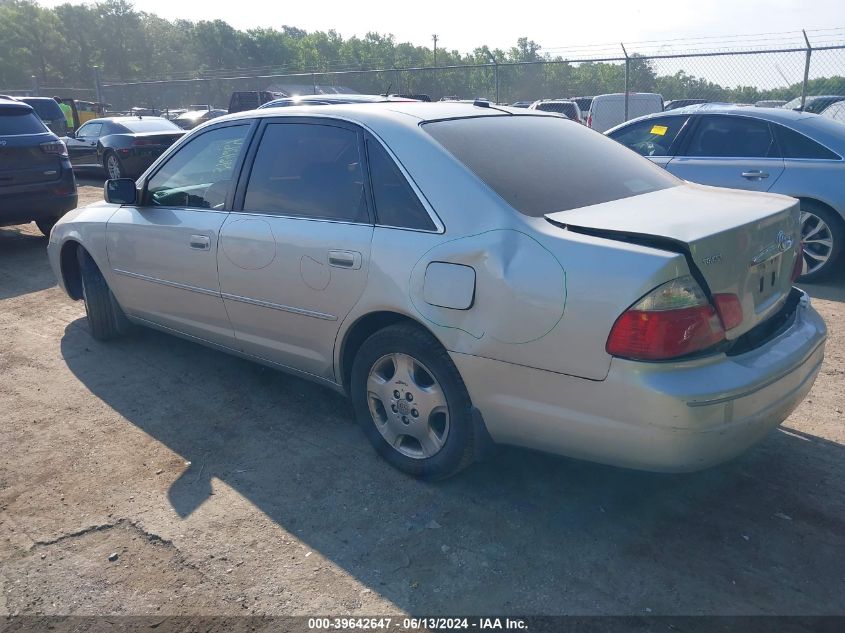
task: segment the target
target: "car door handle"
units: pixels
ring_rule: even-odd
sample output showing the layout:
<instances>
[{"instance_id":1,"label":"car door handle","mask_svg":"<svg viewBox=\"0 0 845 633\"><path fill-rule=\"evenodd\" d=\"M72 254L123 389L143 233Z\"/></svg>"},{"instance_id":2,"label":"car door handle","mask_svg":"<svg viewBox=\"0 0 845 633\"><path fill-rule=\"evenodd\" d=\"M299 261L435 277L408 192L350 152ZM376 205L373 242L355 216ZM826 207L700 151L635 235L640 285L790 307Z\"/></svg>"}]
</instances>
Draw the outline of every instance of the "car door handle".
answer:
<instances>
[{"instance_id":1,"label":"car door handle","mask_svg":"<svg viewBox=\"0 0 845 633\"><path fill-rule=\"evenodd\" d=\"M209 250L210 246L210 241L208 237L203 235L191 235L190 240L190 246L192 249L203 250Z\"/></svg>"},{"instance_id":2,"label":"car door handle","mask_svg":"<svg viewBox=\"0 0 845 633\"><path fill-rule=\"evenodd\" d=\"M768 173L758 170L742 172L741 175L744 178L753 180L754 179L764 179L769 177Z\"/></svg>"},{"instance_id":3,"label":"car door handle","mask_svg":"<svg viewBox=\"0 0 845 633\"><path fill-rule=\"evenodd\" d=\"M329 252L328 262L330 266L343 268L347 268L355 270L360 269L362 260L362 256L360 252L340 250L333 250Z\"/></svg>"}]
</instances>

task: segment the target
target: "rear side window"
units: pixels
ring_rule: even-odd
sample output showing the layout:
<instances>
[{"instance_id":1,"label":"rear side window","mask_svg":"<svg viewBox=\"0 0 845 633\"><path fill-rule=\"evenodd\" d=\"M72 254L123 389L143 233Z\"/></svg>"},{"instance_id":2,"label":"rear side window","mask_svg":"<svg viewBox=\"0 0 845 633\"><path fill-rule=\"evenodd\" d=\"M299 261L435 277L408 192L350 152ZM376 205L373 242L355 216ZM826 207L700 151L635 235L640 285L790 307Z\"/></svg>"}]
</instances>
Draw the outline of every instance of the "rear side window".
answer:
<instances>
[{"instance_id":1,"label":"rear side window","mask_svg":"<svg viewBox=\"0 0 845 633\"><path fill-rule=\"evenodd\" d=\"M707 157L755 158L779 157L779 154L768 123L747 117L733 116L703 116L690 141L686 154L690 156Z\"/></svg>"},{"instance_id":2,"label":"rear side window","mask_svg":"<svg viewBox=\"0 0 845 633\"><path fill-rule=\"evenodd\" d=\"M378 142L371 140L367 143L370 173L378 223L387 226L426 230L435 230L436 228L430 217L396 164Z\"/></svg>"},{"instance_id":3,"label":"rear side window","mask_svg":"<svg viewBox=\"0 0 845 633\"><path fill-rule=\"evenodd\" d=\"M232 184L234 169L249 129L248 125L219 127L199 135L178 149L147 183L148 204L155 206L172 206L186 208L223 209Z\"/></svg>"},{"instance_id":4,"label":"rear side window","mask_svg":"<svg viewBox=\"0 0 845 633\"><path fill-rule=\"evenodd\" d=\"M581 125L559 117L514 115L510 116L489 116L427 123L422 128L515 209L526 215L539 217L545 214L593 205L677 186L680 181L649 161L633 154L616 142Z\"/></svg>"},{"instance_id":5,"label":"rear side window","mask_svg":"<svg viewBox=\"0 0 845 633\"><path fill-rule=\"evenodd\" d=\"M44 133L48 131L41 119L32 111L19 108L4 110L0 108L0 135L12 136L17 135L40 134Z\"/></svg>"},{"instance_id":6,"label":"rear side window","mask_svg":"<svg viewBox=\"0 0 845 633\"><path fill-rule=\"evenodd\" d=\"M55 120L64 119L64 114L56 101L52 99L21 99L26 103L31 106L42 119L47 120Z\"/></svg>"},{"instance_id":7,"label":"rear side window","mask_svg":"<svg viewBox=\"0 0 845 633\"><path fill-rule=\"evenodd\" d=\"M669 156L670 147L687 121L687 117L681 116L659 117L628 125L607 135L611 138L643 156Z\"/></svg>"},{"instance_id":8,"label":"rear side window","mask_svg":"<svg viewBox=\"0 0 845 633\"><path fill-rule=\"evenodd\" d=\"M566 103L547 102L539 104L536 109L544 111L559 113L564 115L574 120L577 116L574 104Z\"/></svg>"},{"instance_id":9,"label":"rear side window","mask_svg":"<svg viewBox=\"0 0 845 633\"><path fill-rule=\"evenodd\" d=\"M244 211L309 218L359 222L369 222L364 191L363 172L359 149L358 134L350 129L318 124L276 123L266 126L250 175L243 207Z\"/></svg>"},{"instance_id":10,"label":"rear side window","mask_svg":"<svg viewBox=\"0 0 845 633\"><path fill-rule=\"evenodd\" d=\"M818 159L837 160L841 158L838 155L804 135L795 131L780 125L773 124L773 126L781 154L784 158L801 159Z\"/></svg>"}]
</instances>

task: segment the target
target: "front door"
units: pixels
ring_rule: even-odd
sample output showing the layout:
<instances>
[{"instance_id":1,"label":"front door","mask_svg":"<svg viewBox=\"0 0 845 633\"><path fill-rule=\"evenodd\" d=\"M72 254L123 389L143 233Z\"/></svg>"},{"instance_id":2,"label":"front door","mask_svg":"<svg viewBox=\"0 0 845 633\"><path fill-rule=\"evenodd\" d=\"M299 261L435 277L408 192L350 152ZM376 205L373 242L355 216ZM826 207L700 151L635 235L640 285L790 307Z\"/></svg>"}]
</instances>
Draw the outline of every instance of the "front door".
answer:
<instances>
[{"instance_id":1,"label":"front door","mask_svg":"<svg viewBox=\"0 0 845 633\"><path fill-rule=\"evenodd\" d=\"M73 167L85 168L100 167L97 157L97 146L103 126L103 122L90 122L80 127L74 138L68 137L66 143L71 163Z\"/></svg>"},{"instance_id":2,"label":"front door","mask_svg":"<svg viewBox=\"0 0 845 633\"><path fill-rule=\"evenodd\" d=\"M746 116L713 114L701 116L681 152L666 165L667 170L679 177L692 182L714 186L759 191L768 191L784 171L784 164L768 122Z\"/></svg>"},{"instance_id":3,"label":"front door","mask_svg":"<svg viewBox=\"0 0 845 633\"><path fill-rule=\"evenodd\" d=\"M249 122L211 128L178 149L147 181L140 205L120 207L107 224L107 250L118 299L128 313L159 325L220 345L235 347L233 331L224 307L217 275L217 255L220 230L227 216L235 179L250 126Z\"/></svg>"},{"instance_id":4,"label":"front door","mask_svg":"<svg viewBox=\"0 0 845 633\"><path fill-rule=\"evenodd\" d=\"M227 217L221 230L218 266L222 296L240 348L249 354L327 379L334 379L333 354L338 327L362 294L366 283L373 229L367 204L360 131L343 123L290 118L285 122L268 119L259 131L260 142L253 154L251 173L237 194L236 210Z\"/></svg>"}]
</instances>

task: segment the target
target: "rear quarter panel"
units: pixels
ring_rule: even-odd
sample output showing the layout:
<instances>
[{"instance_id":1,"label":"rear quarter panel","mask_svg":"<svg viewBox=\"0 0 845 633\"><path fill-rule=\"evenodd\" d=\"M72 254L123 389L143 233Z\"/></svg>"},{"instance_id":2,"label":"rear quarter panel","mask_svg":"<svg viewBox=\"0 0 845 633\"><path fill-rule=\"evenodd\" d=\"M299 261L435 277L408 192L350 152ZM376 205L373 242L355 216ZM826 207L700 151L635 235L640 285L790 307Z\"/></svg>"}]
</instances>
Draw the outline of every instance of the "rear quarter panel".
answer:
<instances>
[{"instance_id":1,"label":"rear quarter panel","mask_svg":"<svg viewBox=\"0 0 845 633\"><path fill-rule=\"evenodd\" d=\"M825 161L817 160L785 159L785 168L781 176L773 185L769 192L783 194L798 198L812 199L817 200L833 208L841 216L845 219L845 161Z\"/></svg>"}]
</instances>

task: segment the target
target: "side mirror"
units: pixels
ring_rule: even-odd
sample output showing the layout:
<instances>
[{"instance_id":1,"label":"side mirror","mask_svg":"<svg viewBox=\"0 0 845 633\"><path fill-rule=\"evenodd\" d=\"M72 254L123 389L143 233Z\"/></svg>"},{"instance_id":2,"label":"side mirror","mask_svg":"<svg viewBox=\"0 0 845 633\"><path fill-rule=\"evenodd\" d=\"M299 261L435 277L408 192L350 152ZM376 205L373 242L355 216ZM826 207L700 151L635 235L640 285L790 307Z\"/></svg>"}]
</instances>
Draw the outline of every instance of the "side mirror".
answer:
<instances>
[{"instance_id":1,"label":"side mirror","mask_svg":"<svg viewBox=\"0 0 845 633\"><path fill-rule=\"evenodd\" d=\"M138 195L135 181L128 178L123 178L119 179L111 179L106 181L104 188L104 197L105 201L113 204L132 205L136 203Z\"/></svg>"},{"instance_id":2,"label":"side mirror","mask_svg":"<svg viewBox=\"0 0 845 633\"><path fill-rule=\"evenodd\" d=\"M66 136L69 138L76 138L76 134L74 130L72 129L68 129L66 133Z\"/></svg>"}]
</instances>

